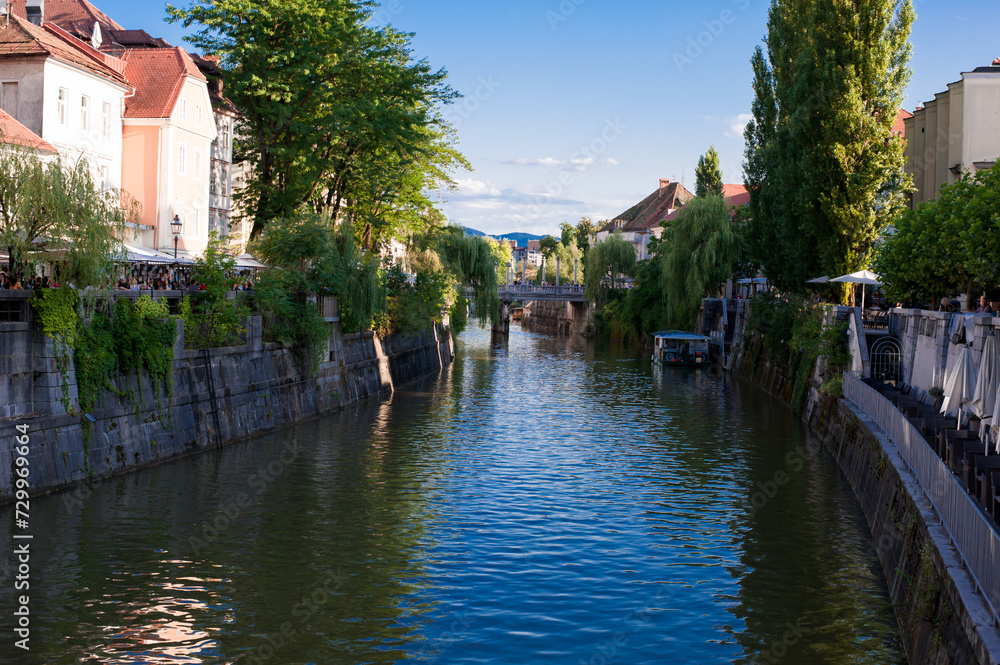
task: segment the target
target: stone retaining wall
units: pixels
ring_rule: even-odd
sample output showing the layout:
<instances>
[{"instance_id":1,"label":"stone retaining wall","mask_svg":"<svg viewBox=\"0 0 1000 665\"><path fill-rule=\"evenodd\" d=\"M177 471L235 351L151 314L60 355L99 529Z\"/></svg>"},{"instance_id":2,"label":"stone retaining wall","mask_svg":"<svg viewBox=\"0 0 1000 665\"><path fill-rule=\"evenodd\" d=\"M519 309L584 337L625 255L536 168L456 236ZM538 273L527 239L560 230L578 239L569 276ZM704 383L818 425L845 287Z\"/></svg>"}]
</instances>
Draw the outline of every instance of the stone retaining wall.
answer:
<instances>
[{"instance_id":1,"label":"stone retaining wall","mask_svg":"<svg viewBox=\"0 0 1000 665\"><path fill-rule=\"evenodd\" d=\"M57 367L53 342L27 324L0 324L0 367L9 368L0 381L0 399L5 400L0 429L0 503L13 501L15 425L27 425L31 451L29 457L31 494L39 494L122 473L201 450L224 445L334 411L366 397L389 394L395 386L431 374L450 362L454 356L450 330L439 326L418 335L398 335L382 340L372 333L340 335L337 324L331 325L329 352L315 373L303 371L291 350L263 342L260 317L250 317L247 327L247 344L204 351L183 350L183 321L178 321L179 333L175 353L172 393L152 384L145 374L116 379L115 388L130 395L122 399L109 392L99 398L89 436L85 436L82 413L68 413L63 404L63 378ZM68 376L71 405L78 403L72 364Z\"/></svg>"},{"instance_id":2,"label":"stone retaining wall","mask_svg":"<svg viewBox=\"0 0 1000 665\"><path fill-rule=\"evenodd\" d=\"M915 477L909 471L898 451L864 415L854 412L845 400L821 395L814 384L809 387L809 396L803 418L837 461L851 485L869 523L893 601L905 651L911 665L994 665L1000 662L1000 632L957 555ZM734 373L788 403L793 388L786 369L763 354L752 352L743 354L741 349L734 361Z\"/></svg>"},{"instance_id":3,"label":"stone retaining wall","mask_svg":"<svg viewBox=\"0 0 1000 665\"><path fill-rule=\"evenodd\" d=\"M522 329L552 334L565 335L577 334L587 336L593 336L594 332L591 317L593 313L593 306L587 303L581 303L550 301L532 301L526 302L522 314Z\"/></svg>"}]
</instances>

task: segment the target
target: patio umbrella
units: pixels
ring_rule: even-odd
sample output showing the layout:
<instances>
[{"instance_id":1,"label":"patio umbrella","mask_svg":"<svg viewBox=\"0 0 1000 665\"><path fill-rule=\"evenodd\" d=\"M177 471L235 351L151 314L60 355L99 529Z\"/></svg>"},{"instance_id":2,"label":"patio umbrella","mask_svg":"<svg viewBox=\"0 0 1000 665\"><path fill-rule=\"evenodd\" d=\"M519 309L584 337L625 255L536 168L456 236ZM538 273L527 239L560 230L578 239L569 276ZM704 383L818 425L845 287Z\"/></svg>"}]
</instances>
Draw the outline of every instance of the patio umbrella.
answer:
<instances>
[{"instance_id":1,"label":"patio umbrella","mask_svg":"<svg viewBox=\"0 0 1000 665\"><path fill-rule=\"evenodd\" d=\"M867 285L882 286L879 275L867 270L863 270L830 279L829 282L847 283ZM862 310L864 307L864 289L862 289Z\"/></svg>"},{"instance_id":2,"label":"patio umbrella","mask_svg":"<svg viewBox=\"0 0 1000 665\"><path fill-rule=\"evenodd\" d=\"M974 413L981 418L980 438L984 437L988 429L987 424L991 421L995 412L998 378L998 365L1000 365L1000 357L998 353L996 335L990 334L985 338L975 391L970 405Z\"/></svg>"},{"instance_id":3,"label":"patio umbrella","mask_svg":"<svg viewBox=\"0 0 1000 665\"><path fill-rule=\"evenodd\" d=\"M959 355L947 379L944 391L945 397L941 409L941 413L946 415L956 409L961 410L962 406L968 404L973 397L976 387L976 374L972 363L971 354L968 347L963 345Z\"/></svg>"},{"instance_id":4,"label":"patio umbrella","mask_svg":"<svg viewBox=\"0 0 1000 665\"><path fill-rule=\"evenodd\" d=\"M806 283L819 284L824 284L832 280L826 275L819 277L806 281Z\"/></svg>"}]
</instances>

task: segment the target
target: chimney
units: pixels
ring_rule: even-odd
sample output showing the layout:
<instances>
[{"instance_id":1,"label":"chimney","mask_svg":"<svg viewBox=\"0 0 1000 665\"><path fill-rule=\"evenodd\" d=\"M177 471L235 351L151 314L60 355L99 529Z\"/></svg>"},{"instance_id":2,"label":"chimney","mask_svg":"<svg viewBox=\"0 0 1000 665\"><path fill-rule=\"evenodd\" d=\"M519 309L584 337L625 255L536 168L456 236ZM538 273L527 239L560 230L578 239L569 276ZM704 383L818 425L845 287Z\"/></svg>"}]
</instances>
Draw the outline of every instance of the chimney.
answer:
<instances>
[{"instance_id":1,"label":"chimney","mask_svg":"<svg viewBox=\"0 0 1000 665\"><path fill-rule=\"evenodd\" d=\"M670 185L670 179L668 178L660 178L659 181L659 189L662 190L666 188Z\"/></svg>"},{"instance_id":2,"label":"chimney","mask_svg":"<svg viewBox=\"0 0 1000 665\"><path fill-rule=\"evenodd\" d=\"M28 21L38 26L41 26L44 19L44 0L26 0L25 7L26 17Z\"/></svg>"},{"instance_id":3,"label":"chimney","mask_svg":"<svg viewBox=\"0 0 1000 665\"><path fill-rule=\"evenodd\" d=\"M1000 58L996 58L992 63L992 66L1000 66Z\"/></svg>"}]
</instances>

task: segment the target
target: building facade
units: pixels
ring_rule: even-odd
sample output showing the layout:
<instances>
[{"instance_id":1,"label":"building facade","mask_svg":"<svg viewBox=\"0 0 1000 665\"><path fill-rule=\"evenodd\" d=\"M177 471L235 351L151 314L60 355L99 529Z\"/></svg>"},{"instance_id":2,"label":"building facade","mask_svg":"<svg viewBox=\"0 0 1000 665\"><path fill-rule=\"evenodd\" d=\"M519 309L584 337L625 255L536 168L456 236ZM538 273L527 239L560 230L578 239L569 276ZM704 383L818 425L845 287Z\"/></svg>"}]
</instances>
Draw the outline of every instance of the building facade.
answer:
<instances>
[{"instance_id":1,"label":"building facade","mask_svg":"<svg viewBox=\"0 0 1000 665\"><path fill-rule=\"evenodd\" d=\"M937 197L943 185L955 183L963 174L992 167L1000 153L1000 58L992 66L982 67L961 74L961 79L948 85L946 90L937 94L909 117L904 119L906 143L906 171L913 179L915 189L911 197L911 208Z\"/></svg>"}]
</instances>

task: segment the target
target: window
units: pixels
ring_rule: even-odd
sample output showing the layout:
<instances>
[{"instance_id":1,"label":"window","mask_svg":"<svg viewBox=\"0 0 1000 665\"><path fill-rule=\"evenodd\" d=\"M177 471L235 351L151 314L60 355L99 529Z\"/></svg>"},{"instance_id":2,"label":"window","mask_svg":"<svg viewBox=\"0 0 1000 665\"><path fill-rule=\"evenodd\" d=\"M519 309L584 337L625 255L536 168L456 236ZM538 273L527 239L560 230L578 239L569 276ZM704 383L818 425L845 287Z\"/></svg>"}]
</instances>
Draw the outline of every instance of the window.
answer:
<instances>
[{"instance_id":1,"label":"window","mask_svg":"<svg viewBox=\"0 0 1000 665\"><path fill-rule=\"evenodd\" d=\"M110 136L111 130L111 104L106 102L102 104L102 134L106 137Z\"/></svg>"},{"instance_id":2,"label":"window","mask_svg":"<svg viewBox=\"0 0 1000 665\"><path fill-rule=\"evenodd\" d=\"M201 211L200 205L196 204L193 207L192 223L193 221L192 230L192 234L196 237L198 236L199 232L200 219Z\"/></svg>"},{"instance_id":3,"label":"window","mask_svg":"<svg viewBox=\"0 0 1000 665\"><path fill-rule=\"evenodd\" d=\"M213 160L210 170L210 194L214 196L217 194L217 182L218 178L216 166L216 162Z\"/></svg>"},{"instance_id":4,"label":"window","mask_svg":"<svg viewBox=\"0 0 1000 665\"><path fill-rule=\"evenodd\" d=\"M202 109L200 105L195 105L195 121L198 126L202 126Z\"/></svg>"},{"instance_id":5,"label":"window","mask_svg":"<svg viewBox=\"0 0 1000 665\"><path fill-rule=\"evenodd\" d=\"M224 150L228 150L229 146L229 127L227 123L223 122L222 127L222 146Z\"/></svg>"},{"instance_id":6,"label":"window","mask_svg":"<svg viewBox=\"0 0 1000 665\"><path fill-rule=\"evenodd\" d=\"M67 112L68 90L65 88L58 88L58 121L60 125L67 125Z\"/></svg>"},{"instance_id":7,"label":"window","mask_svg":"<svg viewBox=\"0 0 1000 665\"><path fill-rule=\"evenodd\" d=\"M107 191L111 188L110 177L110 170L108 166L100 166L101 182L101 191Z\"/></svg>"},{"instance_id":8,"label":"window","mask_svg":"<svg viewBox=\"0 0 1000 665\"><path fill-rule=\"evenodd\" d=\"M201 151L197 149L193 150L193 171L195 179L200 179L202 174L202 158Z\"/></svg>"},{"instance_id":9,"label":"window","mask_svg":"<svg viewBox=\"0 0 1000 665\"><path fill-rule=\"evenodd\" d=\"M186 147L184 144L180 144L179 148L178 157L178 173L182 175L186 175Z\"/></svg>"},{"instance_id":10,"label":"window","mask_svg":"<svg viewBox=\"0 0 1000 665\"><path fill-rule=\"evenodd\" d=\"M223 197L228 196L228 170L226 166L222 164L221 171L221 194Z\"/></svg>"},{"instance_id":11,"label":"window","mask_svg":"<svg viewBox=\"0 0 1000 665\"><path fill-rule=\"evenodd\" d=\"M3 83L0 89L0 107L15 119L18 119L18 82L11 82L9 83Z\"/></svg>"},{"instance_id":12,"label":"window","mask_svg":"<svg viewBox=\"0 0 1000 665\"><path fill-rule=\"evenodd\" d=\"M186 101L182 99L179 103L179 120L186 120Z\"/></svg>"},{"instance_id":13,"label":"window","mask_svg":"<svg viewBox=\"0 0 1000 665\"><path fill-rule=\"evenodd\" d=\"M81 127L84 131L89 129L89 122L90 98L84 94L81 98Z\"/></svg>"}]
</instances>

